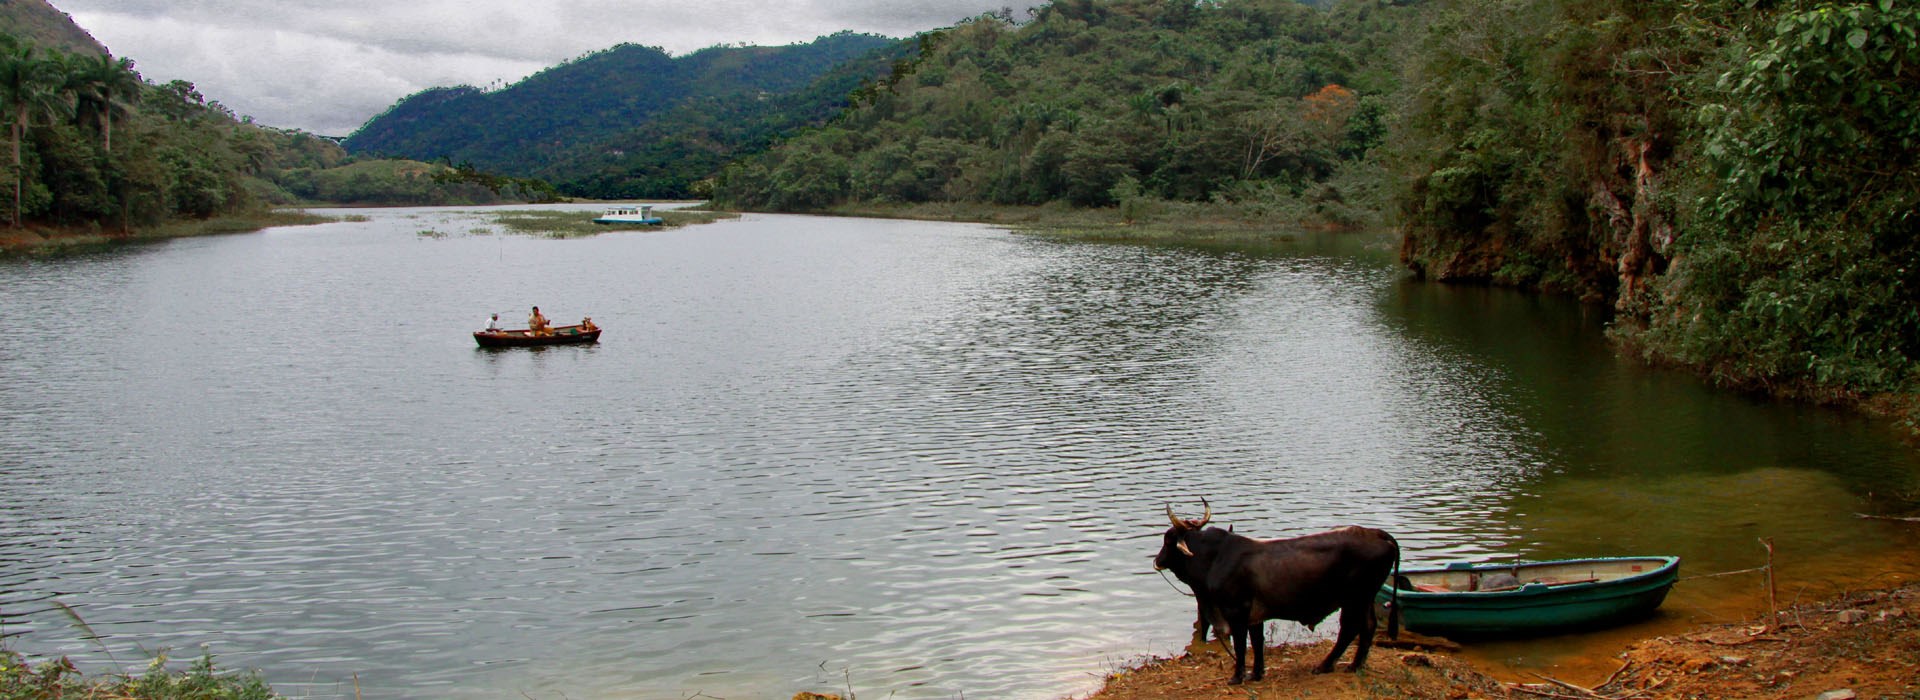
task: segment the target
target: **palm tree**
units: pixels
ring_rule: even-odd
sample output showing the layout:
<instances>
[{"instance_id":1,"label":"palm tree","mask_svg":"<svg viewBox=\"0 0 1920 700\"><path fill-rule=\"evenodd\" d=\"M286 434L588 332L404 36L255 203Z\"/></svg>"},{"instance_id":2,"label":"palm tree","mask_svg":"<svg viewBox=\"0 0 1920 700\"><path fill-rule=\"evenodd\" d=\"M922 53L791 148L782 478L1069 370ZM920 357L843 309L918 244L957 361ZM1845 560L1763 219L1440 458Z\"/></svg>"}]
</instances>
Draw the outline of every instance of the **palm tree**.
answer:
<instances>
[{"instance_id":1,"label":"palm tree","mask_svg":"<svg viewBox=\"0 0 1920 700\"><path fill-rule=\"evenodd\" d=\"M15 229L20 226L24 176L21 150L26 128L33 117L57 114L64 105L58 63L40 55L32 42L23 42L0 42L0 105L4 105L11 120L12 173L14 184L14 202L11 224Z\"/></svg>"},{"instance_id":2,"label":"palm tree","mask_svg":"<svg viewBox=\"0 0 1920 700\"><path fill-rule=\"evenodd\" d=\"M75 92L79 110L97 114L103 142L103 150L111 154L111 143L113 118L116 113L124 115L128 110L128 99L139 95L142 81L134 70L134 62L127 58L114 59L107 54L86 56L77 56L68 65L67 87Z\"/></svg>"}]
</instances>

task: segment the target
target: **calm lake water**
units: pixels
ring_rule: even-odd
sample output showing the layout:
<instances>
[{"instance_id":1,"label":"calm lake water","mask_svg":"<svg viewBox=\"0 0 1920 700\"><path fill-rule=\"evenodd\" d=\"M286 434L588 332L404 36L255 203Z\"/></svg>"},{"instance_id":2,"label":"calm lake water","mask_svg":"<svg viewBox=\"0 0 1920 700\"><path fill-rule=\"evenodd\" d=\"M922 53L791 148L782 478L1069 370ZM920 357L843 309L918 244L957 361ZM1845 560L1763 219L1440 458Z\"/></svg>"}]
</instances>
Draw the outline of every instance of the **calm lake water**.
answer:
<instances>
[{"instance_id":1,"label":"calm lake water","mask_svg":"<svg viewBox=\"0 0 1920 700\"><path fill-rule=\"evenodd\" d=\"M90 670L138 669L161 648L182 659L210 649L227 667L259 669L282 693L309 698L773 698L809 689L879 698L1052 698L1088 690L1117 666L1185 644L1192 604L1149 568L1169 503L1191 518L1209 498L1218 522L1255 536L1299 535L1353 522L1394 531L1412 563L1640 553L1680 554L1686 576L1762 564L1762 536L1778 545L1784 598L1913 573L1914 527L1853 517L1883 495L1920 490L1920 459L1885 425L1813 408L1756 401L1614 358L1600 335L1604 319L1565 301L1404 281L1386 239L1312 236L1248 250L1061 243L973 225L763 215L678 230L556 240L498 234L483 209L365 210L368 220L133 246L83 256L0 262L0 629L10 647L39 656L70 655ZM1574 667L1651 628L1744 617L1764 609L1755 575L1683 580L1657 619L1627 632L1475 648L1476 655L1532 668ZM468 336L494 311L519 326L532 303L566 324L590 314L606 331L598 346L484 351ZM55 603L72 607L99 639L75 626Z\"/></svg>"}]
</instances>

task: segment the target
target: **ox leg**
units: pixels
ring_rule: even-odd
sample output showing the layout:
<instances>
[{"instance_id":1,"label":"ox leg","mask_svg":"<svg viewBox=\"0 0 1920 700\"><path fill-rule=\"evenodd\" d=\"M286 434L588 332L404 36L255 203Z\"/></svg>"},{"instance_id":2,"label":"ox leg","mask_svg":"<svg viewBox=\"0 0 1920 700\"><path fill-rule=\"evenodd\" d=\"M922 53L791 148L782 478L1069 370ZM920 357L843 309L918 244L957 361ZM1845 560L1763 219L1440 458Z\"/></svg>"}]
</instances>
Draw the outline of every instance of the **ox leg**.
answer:
<instances>
[{"instance_id":1,"label":"ox leg","mask_svg":"<svg viewBox=\"0 0 1920 700\"><path fill-rule=\"evenodd\" d=\"M1314 673L1327 673L1333 670L1339 657L1343 654L1348 646L1358 640L1354 661L1348 666L1348 670L1357 672L1362 666L1371 647L1376 619L1369 600L1368 604L1350 604L1342 608L1341 613L1337 641L1330 653L1316 669Z\"/></svg>"},{"instance_id":2,"label":"ox leg","mask_svg":"<svg viewBox=\"0 0 1920 700\"><path fill-rule=\"evenodd\" d=\"M1248 633L1247 624L1239 622L1230 622L1230 635L1232 639L1234 662L1234 672L1227 685L1238 685L1243 682L1245 675L1245 658Z\"/></svg>"},{"instance_id":3,"label":"ox leg","mask_svg":"<svg viewBox=\"0 0 1920 700\"><path fill-rule=\"evenodd\" d=\"M1331 672L1334 668L1338 658L1343 654L1356 635L1357 626L1351 618L1349 612L1352 608L1347 608L1342 611L1336 643L1326 658L1314 669L1314 673L1322 674Z\"/></svg>"},{"instance_id":4,"label":"ox leg","mask_svg":"<svg viewBox=\"0 0 1920 700\"><path fill-rule=\"evenodd\" d=\"M1370 601L1355 607L1365 612L1361 615L1357 616L1362 618L1358 627L1357 638L1357 645L1354 659L1347 669L1357 673L1365 663L1374 640L1375 632L1378 622L1378 616ZM1342 627L1344 632L1347 625L1343 620Z\"/></svg>"},{"instance_id":5,"label":"ox leg","mask_svg":"<svg viewBox=\"0 0 1920 700\"><path fill-rule=\"evenodd\" d=\"M1205 600L1196 596L1197 616L1193 632L1192 645L1197 646L1205 642L1207 638L1207 632L1211 625L1208 614L1209 607Z\"/></svg>"},{"instance_id":6,"label":"ox leg","mask_svg":"<svg viewBox=\"0 0 1920 700\"><path fill-rule=\"evenodd\" d=\"M1260 682L1264 677L1264 650L1265 646L1264 633L1265 622L1261 621L1252 624L1250 630L1252 641L1254 660L1251 680Z\"/></svg>"}]
</instances>

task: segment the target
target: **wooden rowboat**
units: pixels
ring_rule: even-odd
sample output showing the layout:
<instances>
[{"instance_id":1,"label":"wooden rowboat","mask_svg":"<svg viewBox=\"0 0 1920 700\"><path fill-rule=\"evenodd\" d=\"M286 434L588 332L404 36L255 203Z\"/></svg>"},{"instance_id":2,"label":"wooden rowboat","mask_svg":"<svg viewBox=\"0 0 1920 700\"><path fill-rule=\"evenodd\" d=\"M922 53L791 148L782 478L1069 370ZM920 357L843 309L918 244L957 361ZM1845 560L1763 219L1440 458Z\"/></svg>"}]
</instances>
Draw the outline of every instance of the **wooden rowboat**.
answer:
<instances>
[{"instance_id":1,"label":"wooden rowboat","mask_svg":"<svg viewBox=\"0 0 1920 700\"><path fill-rule=\"evenodd\" d=\"M1626 623L1649 615L1661 604L1678 577L1679 557L1647 556L1474 565L1461 562L1437 569L1403 570L1395 580L1383 585L1376 599L1387 603L1397 591L1402 621L1408 629L1427 634L1462 637L1518 636L1603 627Z\"/></svg>"},{"instance_id":2,"label":"wooden rowboat","mask_svg":"<svg viewBox=\"0 0 1920 700\"><path fill-rule=\"evenodd\" d=\"M474 340L482 347L517 347L596 343L602 331L597 326L590 330L581 325L551 327L548 334L536 334L526 329L501 330L489 331L485 330L473 332Z\"/></svg>"}]
</instances>

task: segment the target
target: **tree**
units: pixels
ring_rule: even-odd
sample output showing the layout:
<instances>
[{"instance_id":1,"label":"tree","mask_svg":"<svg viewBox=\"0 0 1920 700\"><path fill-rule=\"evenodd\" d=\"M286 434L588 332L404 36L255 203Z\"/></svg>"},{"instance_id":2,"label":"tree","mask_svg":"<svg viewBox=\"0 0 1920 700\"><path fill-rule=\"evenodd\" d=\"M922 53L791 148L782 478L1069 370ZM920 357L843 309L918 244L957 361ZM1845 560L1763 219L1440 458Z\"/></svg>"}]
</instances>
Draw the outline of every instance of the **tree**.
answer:
<instances>
[{"instance_id":1,"label":"tree","mask_svg":"<svg viewBox=\"0 0 1920 700\"><path fill-rule=\"evenodd\" d=\"M65 106L60 89L59 64L41 55L32 42L16 42L9 39L0 42L0 104L4 104L11 120L12 171L14 188L14 204L11 217L11 227L20 228L25 175L21 150L26 128L33 117L48 117L57 113Z\"/></svg>"},{"instance_id":2,"label":"tree","mask_svg":"<svg viewBox=\"0 0 1920 700\"><path fill-rule=\"evenodd\" d=\"M77 99L77 111L97 115L104 151L111 153L113 119L116 114L126 114L129 106L128 100L139 95L144 85L135 70L133 60L126 58L115 59L106 55L76 57L69 66L67 87L73 91Z\"/></svg>"}]
</instances>

